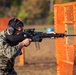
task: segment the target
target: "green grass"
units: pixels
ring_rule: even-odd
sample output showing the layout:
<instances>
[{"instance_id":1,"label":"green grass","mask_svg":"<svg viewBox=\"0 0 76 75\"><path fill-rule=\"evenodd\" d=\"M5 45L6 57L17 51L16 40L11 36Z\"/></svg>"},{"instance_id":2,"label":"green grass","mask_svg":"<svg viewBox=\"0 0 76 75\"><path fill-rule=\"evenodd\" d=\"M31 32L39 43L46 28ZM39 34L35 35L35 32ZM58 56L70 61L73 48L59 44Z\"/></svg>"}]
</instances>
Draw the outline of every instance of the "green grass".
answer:
<instances>
[{"instance_id":1,"label":"green grass","mask_svg":"<svg viewBox=\"0 0 76 75\"><path fill-rule=\"evenodd\" d=\"M46 28L36 28L35 31L42 32L46 32ZM26 31L26 30L27 29L23 30Z\"/></svg>"},{"instance_id":2,"label":"green grass","mask_svg":"<svg viewBox=\"0 0 76 75\"><path fill-rule=\"evenodd\" d=\"M43 32L46 32L46 28L36 28L35 32L36 31Z\"/></svg>"},{"instance_id":3,"label":"green grass","mask_svg":"<svg viewBox=\"0 0 76 75\"><path fill-rule=\"evenodd\" d=\"M68 28L67 32L68 30L68 34L73 34L74 32L74 28L72 26L68 26L67 30ZM46 32L46 28L36 28L35 32L36 31Z\"/></svg>"},{"instance_id":4,"label":"green grass","mask_svg":"<svg viewBox=\"0 0 76 75\"><path fill-rule=\"evenodd\" d=\"M72 27L68 27L68 33L74 33L74 28Z\"/></svg>"}]
</instances>

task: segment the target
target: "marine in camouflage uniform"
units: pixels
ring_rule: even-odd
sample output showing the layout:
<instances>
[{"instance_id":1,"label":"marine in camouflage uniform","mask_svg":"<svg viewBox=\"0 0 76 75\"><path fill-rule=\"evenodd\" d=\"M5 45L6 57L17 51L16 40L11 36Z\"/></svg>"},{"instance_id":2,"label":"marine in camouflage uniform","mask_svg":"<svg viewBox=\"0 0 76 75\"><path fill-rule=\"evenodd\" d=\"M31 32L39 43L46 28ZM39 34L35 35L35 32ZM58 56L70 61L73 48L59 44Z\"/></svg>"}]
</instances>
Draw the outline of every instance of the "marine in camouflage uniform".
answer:
<instances>
[{"instance_id":1,"label":"marine in camouflage uniform","mask_svg":"<svg viewBox=\"0 0 76 75\"><path fill-rule=\"evenodd\" d=\"M13 67L14 67L14 60L16 57L17 56L21 53L21 49L18 45L14 46L10 46L5 39L6 39L6 35L5 37L6 31L4 31L0 33L0 72L1 70L0 75L16 75L16 73Z\"/></svg>"},{"instance_id":2,"label":"marine in camouflage uniform","mask_svg":"<svg viewBox=\"0 0 76 75\"><path fill-rule=\"evenodd\" d=\"M0 35L0 75L17 75L17 74L14 69L15 58L19 55L21 54L21 48L23 48L19 45L12 46L6 41L6 37L7 31L5 30L1 32ZM24 40L24 42L25 42L25 41Z\"/></svg>"}]
</instances>

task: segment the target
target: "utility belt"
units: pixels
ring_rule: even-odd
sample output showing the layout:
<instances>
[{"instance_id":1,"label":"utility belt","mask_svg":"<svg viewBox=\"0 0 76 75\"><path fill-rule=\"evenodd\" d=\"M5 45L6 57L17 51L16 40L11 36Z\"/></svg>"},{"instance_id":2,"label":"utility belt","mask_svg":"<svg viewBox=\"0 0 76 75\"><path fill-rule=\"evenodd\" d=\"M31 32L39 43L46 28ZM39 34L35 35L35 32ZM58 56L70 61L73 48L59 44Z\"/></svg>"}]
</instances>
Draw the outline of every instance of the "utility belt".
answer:
<instances>
[{"instance_id":1,"label":"utility belt","mask_svg":"<svg viewBox=\"0 0 76 75\"><path fill-rule=\"evenodd\" d=\"M9 60L8 58L4 56L0 56L0 75L8 75L8 73L13 71L14 69L13 68L14 64L14 60L12 59Z\"/></svg>"},{"instance_id":2,"label":"utility belt","mask_svg":"<svg viewBox=\"0 0 76 75\"><path fill-rule=\"evenodd\" d=\"M8 73L9 72L8 68L6 69L2 69L4 68L0 67L0 73ZM12 71L11 69L10 71Z\"/></svg>"},{"instance_id":3,"label":"utility belt","mask_svg":"<svg viewBox=\"0 0 76 75\"><path fill-rule=\"evenodd\" d=\"M0 69L0 75L17 75L17 74L14 69L6 70L8 69Z\"/></svg>"},{"instance_id":4,"label":"utility belt","mask_svg":"<svg viewBox=\"0 0 76 75\"><path fill-rule=\"evenodd\" d=\"M7 72L2 69L0 69L0 75L8 75L8 72Z\"/></svg>"},{"instance_id":5,"label":"utility belt","mask_svg":"<svg viewBox=\"0 0 76 75\"><path fill-rule=\"evenodd\" d=\"M1 66L0 66L0 75L11 75L12 72L14 72L13 65L12 63L8 62L8 64L4 63L3 64L0 64ZM12 75L15 75L15 74L12 74ZM10 64L12 64L10 65ZM10 73L10 74L9 73Z\"/></svg>"}]
</instances>

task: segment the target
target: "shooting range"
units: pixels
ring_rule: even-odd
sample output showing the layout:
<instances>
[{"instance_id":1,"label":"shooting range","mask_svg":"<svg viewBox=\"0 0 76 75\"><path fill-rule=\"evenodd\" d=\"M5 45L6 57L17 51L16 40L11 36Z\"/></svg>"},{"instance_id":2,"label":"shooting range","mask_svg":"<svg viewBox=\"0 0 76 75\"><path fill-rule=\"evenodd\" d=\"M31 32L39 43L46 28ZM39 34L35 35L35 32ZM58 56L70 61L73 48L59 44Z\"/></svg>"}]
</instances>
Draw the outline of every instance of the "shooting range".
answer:
<instances>
[{"instance_id":1,"label":"shooting range","mask_svg":"<svg viewBox=\"0 0 76 75\"><path fill-rule=\"evenodd\" d=\"M55 75L76 75L76 70L75 72L76 68L75 66L76 60L75 62L76 58L76 38L75 35L73 39L75 40L71 43L73 44L69 44L68 41L69 41L68 37L61 38L57 38L55 39L55 43L56 51L55 49L56 53L56 60L57 66L56 64L57 68L57 74ZM63 33L68 34L68 27L71 25L73 25L74 30L74 34L76 34L76 2L70 2L72 3L58 4L54 5L54 31L57 33ZM6 29L8 21L11 19L9 18L1 18L0 21L0 31L3 31L1 30ZM25 54L24 49L23 47L22 54L23 55L19 56L19 61L16 65L20 66L24 66L25 59L24 61ZM51 55L50 56L51 58Z\"/></svg>"}]
</instances>

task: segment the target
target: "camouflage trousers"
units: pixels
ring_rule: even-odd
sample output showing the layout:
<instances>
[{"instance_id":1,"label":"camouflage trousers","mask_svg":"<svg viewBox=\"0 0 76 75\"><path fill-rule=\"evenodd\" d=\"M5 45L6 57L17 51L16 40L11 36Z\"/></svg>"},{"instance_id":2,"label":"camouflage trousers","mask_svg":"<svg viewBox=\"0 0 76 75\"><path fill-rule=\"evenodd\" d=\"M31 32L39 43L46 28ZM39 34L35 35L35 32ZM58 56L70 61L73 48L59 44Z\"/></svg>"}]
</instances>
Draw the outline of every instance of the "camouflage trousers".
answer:
<instances>
[{"instance_id":1,"label":"camouflage trousers","mask_svg":"<svg viewBox=\"0 0 76 75\"><path fill-rule=\"evenodd\" d=\"M12 71L8 71L8 72L0 70L0 75L17 75L17 74L14 69Z\"/></svg>"}]
</instances>

